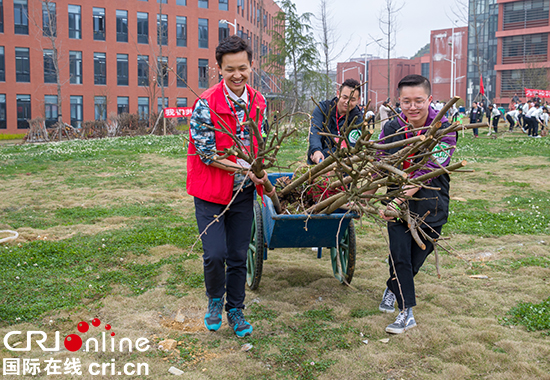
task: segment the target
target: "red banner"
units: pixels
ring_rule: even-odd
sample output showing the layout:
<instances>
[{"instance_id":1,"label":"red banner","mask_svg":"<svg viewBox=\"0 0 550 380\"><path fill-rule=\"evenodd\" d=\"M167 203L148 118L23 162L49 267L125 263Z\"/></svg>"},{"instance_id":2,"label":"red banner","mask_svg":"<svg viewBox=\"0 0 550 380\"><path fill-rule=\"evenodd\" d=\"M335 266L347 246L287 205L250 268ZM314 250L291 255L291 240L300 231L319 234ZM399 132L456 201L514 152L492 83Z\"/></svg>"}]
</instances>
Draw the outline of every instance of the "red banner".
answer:
<instances>
[{"instance_id":1,"label":"red banner","mask_svg":"<svg viewBox=\"0 0 550 380\"><path fill-rule=\"evenodd\" d=\"M532 98L536 96L537 93L540 98L550 98L550 91L546 90L529 89L525 88L525 96L528 98Z\"/></svg>"},{"instance_id":2,"label":"red banner","mask_svg":"<svg viewBox=\"0 0 550 380\"><path fill-rule=\"evenodd\" d=\"M164 118L183 117L189 117L192 115L193 109L192 107L171 107L167 108L164 108Z\"/></svg>"}]
</instances>

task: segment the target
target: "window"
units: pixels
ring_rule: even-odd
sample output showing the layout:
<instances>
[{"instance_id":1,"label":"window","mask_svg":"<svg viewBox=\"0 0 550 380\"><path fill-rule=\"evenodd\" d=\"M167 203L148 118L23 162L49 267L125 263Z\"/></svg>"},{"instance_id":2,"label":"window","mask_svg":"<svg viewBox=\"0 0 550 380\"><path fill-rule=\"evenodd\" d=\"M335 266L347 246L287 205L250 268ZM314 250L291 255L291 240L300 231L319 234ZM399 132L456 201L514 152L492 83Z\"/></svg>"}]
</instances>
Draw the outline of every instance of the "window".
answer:
<instances>
[{"instance_id":1,"label":"window","mask_svg":"<svg viewBox=\"0 0 550 380\"><path fill-rule=\"evenodd\" d=\"M188 107L188 103L187 98L177 98L177 102L176 106L179 107Z\"/></svg>"},{"instance_id":2,"label":"window","mask_svg":"<svg viewBox=\"0 0 550 380\"><path fill-rule=\"evenodd\" d=\"M168 61L167 57L159 57L157 60L158 75L157 76L157 82L159 86L168 87Z\"/></svg>"},{"instance_id":3,"label":"window","mask_svg":"<svg viewBox=\"0 0 550 380\"><path fill-rule=\"evenodd\" d=\"M208 19L204 19L200 18L198 19L199 31L199 48L208 48Z\"/></svg>"},{"instance_id":4,"label":"window","mask_svg":"<svg viewBox=\"0 0 550 380\"><path fill-rule=\"evenodd\" d=\"M29 129L29 124L27 120L32 118L31 115L31 95L16 95L17 109L17 129Z\"/></svg>"},{"instance_id":5,"label":"window","mask_svg":"<svg viewBox=\"0 0 550 380\"><path fill-rule=\"evenodd\" d=\"M93 7L93 24L94 40L100 40L105 41L105 8L97 8Z\"/></svg>"},{"instance_id":6,"label":"window","mask_svg":"<svg viewBox=\"0 0 550 380\"><path fill-rule=\"evenodd\" d=\"M138 114L140 119L144 120L148 120L149 116L149 98L147 97L138 97Z\"/></svg>"},{"instance_id":7,"label":"window","mask_svg":"<svg viewBox=\"0 0 550 380\"><path fill-rule=\"evenodd\" d=\"M177 42L177 46L186 47L187 45L187 18L183 16L176 16L176 22Z\"/></svg>"},{"instance_id":8,"label":"window","mask_svg":"<svg viewBox=\"0 0 550 380\"><path fill-rule=\"evenodd\" d=\"M166 4L167 2L167 0L157 0L157 3L161 3Z\"/></svg>"},{"instance_id":9,"label":"window","mask_svg":"<svg viewBox=\"0 0 550 380\"><path fill-rule=\"evenodd\" d=\"M104 96L96 96L95 95L94 100L95 120L106 120L107 116L107 106L106 97Z\"/></svg>"},{"instance_id":10,"label":"window","mask_svg":"<svg viewBox=\"0 0 550 380\"><path fill-rule=\"evenodd\" d=\"M106 53L94 53L94 84L99 85L106 85Z\"/></svg>"},{"instance_id":11,"label":"window","mask_svg":"<svg viewBox=\"0 0 550 380\"><path fill-rule=\"evenodd\" d=\"M128 12L124 10L116 10L116 24L117 38L117 42L128 42Z\"/></svg>"},{"instance_id":12,"label":"window","mask_svg":"<svg viewBox=\"0 0 550 380\"><path fill-rule=\"evenodd\" d=\"M199 80L198 87L202 89L204 89L208 88L209 83L208 76L208 60L206 59L200 59L198 60L199 64Z\"/></svg>"},{"instance_id":13,"label":"window","mask_svg":"<svg viewBox=\"0 0 550 380\"><path fill-rule=\"evenodd\" d=\"M117 97L117 114L128 113L129 113L129 97Z\"/></svg>"},{"instance_id":14,"label":"window","mask_svg":"<svg viewBox=\"0 0 550 380\"><path fill-rule=\"evenodd\" d=\"M81 30L81 7L77 5L68 5L69 30L69 38L78 39L82 39Z\"/></svg>"},{"instance_id":15,"label":"window","mask_svg":"<svg viewBox=\"0 0 550 380\"><path fill-rule=\"evenodd\" d=\"M44 36L56 36L56 3L42 3L43 23L42 28Z\"/></svg>"},{"instance_id":16,"label":"window","mask_svg":"<svg viewBox=\"0 0 550 380\"><path fill-rule=\"evenodd\" d=\"M186 6L186 0L176 0L176 5L179 5Z\"/></svg>"},{"instance_id":17,"label":"window","mask_svg":"<svg viewBox=\"0 0 550 380\"><path fill-rule=\"evenodd\" d=\"M5 129L7 128L6 115L6 95L4 94L0 94L0 129Z\"/></svg>"},{"instance_id":18,"label":"window","mask_svg":"<svg viewBox=\"0 0 550 380\"><path fill-rule=\"evenodd\" d=\"M157 14L157 43L160 45L167 45L168 43L168 20L167 15L161 14Z\"/></svg>"},{"instance_id":19,"label":"window","mask_svg":"<svg viewBox=\"0 0 550 380\"><path fill-rule=\"evenodd\" d=\"M44 83L57 83L57 77L54 60L54 50L43 50L44 70Z\"/></svg>"},{"instance_id":20,"label":"window","mask_svg":"<svg viewBox=\"0 0 550 380\"><path fill-rule=\"evenodd\" d=\"M208 0L198 0L198 7L201 8L206 8L207 10L208 6Z\"/></svg>"},{"instance_id":21,"label":"window","mask_svg":"<svg viewBox=\"0 0 550 380\"><path fill-rule=\"evenodd\" d=\"M148 44L148 13L137 12L137 42L139 43Z\"/></svg>"},{"instance_id":22,"label":"window","mask_svg":"<svg viewBox=\"0 0 550 380\"><path fill-rule=\"evenodd\" d=\"M149 63L148 56L143 56L139 55L138 58L138 86L148 86L149 84Z\"/></svg>"},{"instance_id":23,"label":"window","mask_svg":"<svg viewBox=\"0 0 550 380\"><path fill-rule=\"evenodd\" d=\"M177 58L177 87L187 88L187 58Z\"/></svg>"},{"instance_id":24,"label":"window","mask_svg":"<svg viewBox=\"0 0 550 380\"><path fill-rule=\"evenodd\" d=\"M0 47L0 81L5 81L5 60L4 47Z\"/></svg>"},{"instance_id":25,"label":"window","mask_svg":"<svg viewBox=\"0 0 550 380\"><path fill-rule=\"evenodd\" d=\"M14 34L24 34L28 35L28 5L27 0L14 0Z\"/></svg>"},{"instance_id":26,"label":"window","mask_svg":"<svg viewBox=\"0 0 550 380\"><path fill-rule=\"evenodd\" d=\"M164 105L163 107L162 101L162 97L158 97L157 102L158 107L157 110L158 113L161 113L164 108L169 106L169 99L168 97L164 97Z\"/></svg>"},{"instance_id":27,"label":"window","mask_svg":"<svg viewBox=\"0 0 550 380\"><path fill-rule=\"evenodd\" d=\"M421 63L421 75L425 77L425 78L429 78L430 64L431 63Z\"/></svg>"},{"instance_id":28,"label":"window","mask_svg":"<svg viewBox=\"0 0 550 380\"><path fill-rule=\"evenodd\" d=\"M128 79L128 55L126 54L117 54L117 84L120 85L128 85L129 80Z\"/></svg>"},{"instance_id":29,"label":"window","mask_svg":"<svg viewBox=\"0 0 550 380\"><path fill-rule=\"evenodd\" d=\"M48 129L58 122L58 97L55 95L45 95L44 100L44 110L45 124Z\"/></svg>"},{"instance_id":30,"label":"window","mask_svg":"<svg viewBox=\"0 0 550 380\"><path fill-rule=\"evenodd\" d=\"M0 0L0 33L2 33L4 32L3 19L3 0Z\"/></svg>"},{"instance_id":31,"label":"window","mask_svg":"<svg viewBox=\"0 0 550 380\"><path fill-rule=\"evenodd\" d=\"M83 120L83 96L70 96L70 105L71 121L71 125L76 128L80 128Z\"/></svg>"},{"instance_id":32,"label":"window","mask_svg":"<svg viewBox=\"0 0 550 380\"><path fill-rule=\"evenodd\" d=\"M219 10L228 11L228 0L219 0Z\"/></svg>"},{"instance_id":33,"label":"window","mask_svg":"<svg viewBox=\"0 0 550 380\"><path fill-rule=\"evenodd\" d=\"M78 51L70 51L69 54L70 76L70 84L82 84L82 52Z\"/></svg>"},{"instance_id":34,"label":"window","mask_svg":"<svg viewBox=\"0 0 550 380\"><path fill-rule=\"evenodd\" d=\"M19 48L15 47L16 65L16 82L30 82L30 71L29 52L29 48Z\"/></svg>"},{"instance_id":35,"label":"window","mask_svg":"<svg viewBox=\"0 0 550 380\"><path fill-rule=\"evenodd\" d=\"M227 23L225 22L220 21L219 24L219 42L220 42L226 38L229 37L229 27Z\"/></svg>"}]
</instances>

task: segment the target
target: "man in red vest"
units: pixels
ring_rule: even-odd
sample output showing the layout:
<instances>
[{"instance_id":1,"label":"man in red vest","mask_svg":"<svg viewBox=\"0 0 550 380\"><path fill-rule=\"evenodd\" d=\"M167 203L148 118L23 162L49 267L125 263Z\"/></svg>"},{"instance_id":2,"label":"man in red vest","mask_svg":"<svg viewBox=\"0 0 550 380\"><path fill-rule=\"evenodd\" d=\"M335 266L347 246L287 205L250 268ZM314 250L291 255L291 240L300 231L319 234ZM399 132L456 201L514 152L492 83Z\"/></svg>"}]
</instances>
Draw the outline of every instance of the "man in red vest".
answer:
<instances>
[{"instance_id":1,"label":"man in red vest","mask_svg":"<svg viewBox=\"0 0 550 380\"><path fill-rule=\"evenodd\" d=\"M249 169L248 163L233 156L221 159L224 149L234 147L256 153L258 144L254 135L245 124L247 118L258 120L263 132L268 129L265 115L266 105L264 97L246 84L252 72L252 49L244 40L234 35L222 41L216 49L216 58L219 72L223 80L203 93L195 103L189 130L190 140L187 162L187 192L194 197L196 218L204 250L203 260L206 294L209 300L204 320L206 328L216 332L222 325L222 311L225 305L228 323L239 338L252 334L252 327L245 319L242 311L244 307L246 274L246 262L253 218L254 184L260 186L268 179L265 174L260 181ZM231 137L229 133L236 137L238 143Z\"/></svg>"}]
</instances>

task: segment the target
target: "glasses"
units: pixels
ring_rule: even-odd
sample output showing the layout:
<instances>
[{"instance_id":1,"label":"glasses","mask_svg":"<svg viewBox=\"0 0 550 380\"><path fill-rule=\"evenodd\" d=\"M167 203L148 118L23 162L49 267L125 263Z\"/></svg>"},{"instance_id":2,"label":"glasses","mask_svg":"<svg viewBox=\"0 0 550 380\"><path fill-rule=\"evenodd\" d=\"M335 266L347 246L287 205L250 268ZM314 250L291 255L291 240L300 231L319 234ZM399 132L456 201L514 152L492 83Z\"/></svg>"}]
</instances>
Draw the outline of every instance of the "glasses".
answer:
<instances>
[{"instance_id":1,"label":"glasses","mask_svg":"<svg viewBox=\"0 0 550 380\"><path fill-rule=\"evenodd\" d=\"M401 107L404 109L408 109L412 107L414 104L415 108L419 109L423 108L427 100L427 98L423 100L410 101L404 100L406 101L401 101Z\"/></svg>"}]
</instances>

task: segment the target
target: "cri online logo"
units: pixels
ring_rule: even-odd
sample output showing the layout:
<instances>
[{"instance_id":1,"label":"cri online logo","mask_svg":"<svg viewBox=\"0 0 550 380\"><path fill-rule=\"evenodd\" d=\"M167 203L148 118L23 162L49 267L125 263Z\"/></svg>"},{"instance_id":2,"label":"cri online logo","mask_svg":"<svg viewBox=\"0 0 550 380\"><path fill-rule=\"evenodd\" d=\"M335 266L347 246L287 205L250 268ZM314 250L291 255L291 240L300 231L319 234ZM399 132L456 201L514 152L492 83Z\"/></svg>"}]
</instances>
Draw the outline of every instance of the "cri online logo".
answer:
<instances>
[{"instance_id":1,"label":"cri online logo","mask_svg":"<svg viewBox=\"0 0 550 380\"><path fill-rule=\"evenodd\" d=\"M101 335L101 343L95 338L90 338L86 340L85 344L82 339L78 334L71 334L65 337L64 341L64 345L67 350L74 352L79 350L85 345L85 352L95 351L96 352L102 351L104 352L109 351L108 346L106 333L104 330ZM60 351L59 344L59 331L55 331L55 346L52 348L45 347L44 343L47 339L47 334L42 331L27 331L27 343L26 347L19 348L13 347L7 342L12 335L21 335L22 331L14 331L7 333L4 337L4 346L11 351L30 351L33 334L42 337L35 340L38 346L44 351ZM147 351L150 348L148 339L144 338L138 338L134 343L128 338L124 338L119 341L119 352L125 352L124 345L126 344L129 352L132 352L132 347L141 352ZM89 331L90 327L87 322L82 321L77 326L79 333L85 333ZM110 332L110 351L115 352L116 343L114 337L116 333ZM101 322L97 317L91 321L93 327L99 327ZM107 323L104 327L107 331L111 330L111 326Z\"/></svg>"}]
</instances>

